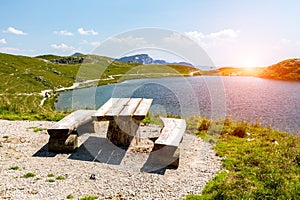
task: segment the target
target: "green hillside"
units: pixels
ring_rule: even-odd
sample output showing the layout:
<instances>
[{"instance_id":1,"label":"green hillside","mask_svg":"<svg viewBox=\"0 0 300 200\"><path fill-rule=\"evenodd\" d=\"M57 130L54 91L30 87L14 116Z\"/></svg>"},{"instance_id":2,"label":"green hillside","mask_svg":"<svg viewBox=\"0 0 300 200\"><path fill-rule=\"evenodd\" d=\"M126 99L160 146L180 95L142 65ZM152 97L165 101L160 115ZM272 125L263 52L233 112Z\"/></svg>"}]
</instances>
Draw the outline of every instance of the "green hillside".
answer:
<instances>
[{"instance_id":1,"label":"green hillside","mask_svg":"<svg viewBox=\"0 0 300 200\"><path fill-rule=\"evenodd\" d=\"M272 65L265 69L265 71L259 75L260 77L265 78L276 79L283 80L287 80L300 81L300 59L298 58L296 59L291 59L285 60L276 64Z\"/></svg>"},{"instance_id":2,"label":"green hillside","mask_svg":"<svg viewBox=\"0 0 300 200\"><path fill-rule=\"evenodd\" d=\"M50 62L46 62L40 59L22 56L18 56L0 53L0 77L1 81L0 86L0 93L5 94L26 93L39 92L45 89L52 89L58 86L69 86L73 83L78 67L74 65L56 65Z\"/></svg>"},{"instance_id":3,"label":"green hillside","mask_svg":"<svg viewBox=\"0 0 300 200\"><path fill-rule=\"evenodd\" d=\"M60 88L72 86L76 82L81 82L83 87L86 86L85 81L90 80L96 80L94 84L101 85L113 83L129 79L149 77L159 77L172 76L189 75L198 70L192 67L179 65L140 65L136 63L124 63L118 62L110 58L102 56L92 55L66 56L68 57L52 55L45 55L34 57L19 56L0 53L0 118L9 119L45 119L54 120L59 119L60 113L55 112L54 104L56 97L55 91ZM52 90L55 92L45 102L41 107L42 98L41 90Z\"/></svg>"}]
</instances>

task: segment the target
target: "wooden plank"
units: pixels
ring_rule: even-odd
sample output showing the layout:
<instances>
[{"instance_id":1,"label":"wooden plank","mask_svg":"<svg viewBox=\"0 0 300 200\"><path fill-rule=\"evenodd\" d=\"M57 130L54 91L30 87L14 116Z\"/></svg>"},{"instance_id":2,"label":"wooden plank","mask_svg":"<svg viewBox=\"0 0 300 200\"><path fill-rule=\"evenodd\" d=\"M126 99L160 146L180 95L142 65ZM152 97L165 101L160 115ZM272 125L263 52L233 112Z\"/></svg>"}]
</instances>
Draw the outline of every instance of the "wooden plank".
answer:
<instances>
[{"instance_id":1,"label":"wooden plank","mask_svg":"<svg viewBox=\"0 0 300 200\"><path fill-rule=\"evenodd\" d=\"M136 110L140 103L142 99L143 98L131 98L127 104L119 114L119 116L132 116Z\"/></svg>"},{"instance_id":2,"label":"wooden plank","mask_svg":"<svg viewBox=\"0 0 300 200\"><path fill-rule=\"evenodd\" d=\"M155 142L155 144L158 144L170 146L176 146L178 147L181 141L186 128L186 124L185 120L180 119L168 118L161 118L161 119L164 124L164 128L163 128L160 136Z\"/></svg>"},{"instance_id":3,"label":"wooden plank","mask_svg":"<svg viewBox=\"0 0 300 200\"><path fill-rule=\"evenodd\" d=\"M130 99L131 98L119 98L119 100L115 102L113 102L112 109L109 110L106 114L106 116L114 116L112 117L118 116L120 112L124 109L124 106L128 105L128 103Z\"/></svg>"},{"instance_id":4,"label":"wooden plank","mask_svg":"<svg viewBox=\"0 0 300 200\"><path fill-rule=\"evenodd\" d=\"M136 117L137 115L137 117L140 116L146 116L146 115L148 112L151 106L153 99L147 99L143 98L138 107L135 111L133 115Z\"/></svg>"},{"instance_id":5,"label":"wooden plank","mask_svg":"<svg viewBox=\"0 0 300 200\"><path fill-rule=\"evenodd\" d=\"M110 98L106 103L101 106L93 116L93 118L98 117L106 116L104 115L111 110L114 104L115 104L121 99L119 98Z\"/></svg>"},{"instance_id":6,"label":"wooden plank","mask_svg":"<svg viewBox=\"0 0 300 200\"><path fill-rule=\"evenodd\" d=\"M58 122L54 124L51 128L47 130L49 134L49 135L64 134L69 134L69 132L82 125L92 120L92 118L91 116L97 111L93 110L77 110L68 115Z\"/></svg>"}]
</instances>

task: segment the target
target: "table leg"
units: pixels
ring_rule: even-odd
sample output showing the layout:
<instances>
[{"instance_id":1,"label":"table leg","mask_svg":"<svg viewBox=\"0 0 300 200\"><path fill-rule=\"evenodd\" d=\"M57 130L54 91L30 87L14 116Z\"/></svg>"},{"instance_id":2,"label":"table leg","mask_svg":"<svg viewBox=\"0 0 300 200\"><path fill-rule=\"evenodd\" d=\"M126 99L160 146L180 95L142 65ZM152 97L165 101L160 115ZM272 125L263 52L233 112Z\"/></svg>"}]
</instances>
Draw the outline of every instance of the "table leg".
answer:
<instances>
[{"instance_id":1,"label":"table leg","mask_svg":"<svg viewBox=\"0 0 300 200\"><path fill-rule=\"evenodd\" d=\"M133 119L130 117L118 117L113 120L109 121L109 125L107 134L107 138L114 144L121 147L128 148L133 138L136 136L140 121Z\"/></svg>"}]
</instances>

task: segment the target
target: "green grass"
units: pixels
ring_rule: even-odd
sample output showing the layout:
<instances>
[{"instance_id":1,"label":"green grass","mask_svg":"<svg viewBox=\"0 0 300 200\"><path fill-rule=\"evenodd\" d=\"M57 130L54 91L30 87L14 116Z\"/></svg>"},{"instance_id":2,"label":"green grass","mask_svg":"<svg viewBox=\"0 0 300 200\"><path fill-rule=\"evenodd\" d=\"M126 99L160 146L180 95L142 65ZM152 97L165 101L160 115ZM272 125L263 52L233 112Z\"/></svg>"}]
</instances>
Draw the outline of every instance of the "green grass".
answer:
<instances>
[{"instance_id":1,"label":"green grass","mask_svg":"<svg viewBox=\"0 0 300 200\"><path fill-rule=\"evenodd\" d=\"M42 131L47 130L47 128L35 127L29 127L26 129L32 129L34 133L35 132L38 132Z\"/></svg>"},{"instance_id":2,"label":"green grass","mask_svg":"<svg viewBox=\"0 0 300 200\"><path fill-rule=\"evenodd\" d=\"M12 166L7 169L9 170L18 170L20 168L17 166Z\"/></svg>"},{"instance_id":3,"label":"green grass","mask_svg":"<svg viewBox=\"0 0 300 200\"><path fill-rule=\"evenodd\" d=\"M56 177L56 180L65 180L65 177L63 176L60 176Z\"/></svg>"},{"instance_id":4,"label":"green grass","mask_svg":"<svg viewBox=\"0 0 300 200\"><path fill-rule=\"evenodd\" d=\"M9 138L10 137L6 135L4 136L1 137L5 139Z\"/></svg>"},{"instance_id":5,"label":"green grass","mask_svg":"<svg viewBox=\"0 0 300 200\"><path fill-rule=\"evenodd\" d=\"M49 182L52 183L56 181L53 179L47 179L46 182Z\"/></svg>"},{"instance_id":6,"label":"green grass","mask_svg":"<svg viewBox=\"0 0 300 200\"><path fill-rule=\"evenodd\" d=\"M31 172L29 172L25 174L21 177L26 178L31 178L37 176L33 173Z\"/></svg>"},{"instance_id":7,"label":"green grass","mask_svg":"<svg viewBox=\"0 0 300 200\"><path fill-rule=\"evenodd\" d=\"M51 173L46 176L48 177L51 178L49 177L54 177L54 174Z\"/></svg>"},{"instance_id":8,"label":"green grass","mask_svg":"<svg viewBox=\"0 0 300 200\"><path fill-rule=\"evenodd\" d=\"M217 155L222 157L222 166L228 171L222 171L211 181L205 186L201 196L195 195L188 195L186 199L297 199L300 195L300 140L299 136L293 135L272 130L272 129L262 127L258 124L251 125L245 122L234 122L227 120L223 123L223 127L220 127L221 121L212 121L205 119L205 124L211 124L209 128L203 125L203 119L199 118L188 119L188 132L192 132L208 141L213 137L215 145L214 148Z\"/></svg>"},{"instance_id":9,"label":"green grass","mask_svg":"<svg viewBox=\"0 0 300 200\"><path fill-rule=\"evenodd\" d=\"M70 194L65 198L69 199L73 199L75 197L71 194Z\"/></svg>"},{"instance_id":10,"label":"green grass","mask_svg":"<svg viewBox=\"0 0 300 200\"><path fill-rule=\"evenodd\" d=\"M98 199L98 196L87 196L80 198L80 200L94 200Z\"/></svg>"}]
</instances>

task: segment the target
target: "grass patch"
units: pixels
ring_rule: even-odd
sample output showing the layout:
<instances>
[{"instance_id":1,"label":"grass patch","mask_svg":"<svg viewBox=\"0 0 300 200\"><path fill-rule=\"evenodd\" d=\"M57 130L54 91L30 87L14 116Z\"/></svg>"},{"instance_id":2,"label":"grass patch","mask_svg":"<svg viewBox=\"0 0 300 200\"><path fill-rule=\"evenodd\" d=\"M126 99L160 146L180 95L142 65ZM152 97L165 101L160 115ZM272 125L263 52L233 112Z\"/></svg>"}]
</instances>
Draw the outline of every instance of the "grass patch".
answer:
<instances>
[{"instance_id":1,"label":"grass patch","mask_svg":"<svg viewBox=\"0 0 300 200\"><path fill-rule=\"evenodd\" d=\"M32 178L36 176L34 173L30 172L29 172L25 174L21 177L26 178Z\"/></svg>"},{"instance_id":2,"label":"grass patch","mask_svg":"<svg viewBox=\"0 0 300 200\"><path fill-rule=\"evenodd\" d=\"M98 196L87 196L80 198L80 200L94 200L98 199Z\"/></svg>"},{"instance_id":3,"label":"grass patch","mask_svg":"<svg viewBox=\"0 0 300 200\"><path fill-rule=\"evenodd\" d=\"M75 197L71 194L70 194L65 198L69 199L73 199Z\"/></svg>"},{"instance_id":4,"label":"grass patch","mask_svg":"<svg viewBox=\"0 0 300 200\"><path fill-rule=\"evenodd\" d=\"M32 129L34 133L35 132L39 132L42 131L47 130L47 128L35 127L28 127L28 129Z\"/></svg>"},{"instance_id":5,"label":"grass patch","mask_svg":"<svg viewBox=\"0 0 300 200\"><path fill-rule=\"evenodd\" d=\"M46 182L50 182L51 183L56 181L53 179L47 179Z\"/></svg>"},{"instance_id":6,"label":"grass patch","mask_svg":"<svg viewBox=\"0 0 300 200\"><path fill-rule=\"evenodd\" d=\"M49 177L54 177L54 174L51 173L46 176L48 177L51 178Z\"/></svg>"},{"instance_id":7,"label":"grass patch","mask_svg":"<svg viewBox=\"0 0 300 200\"><path fill-rule=\"evenodd\" d=\"M244 122L235 122L228 120L223 121L222 128L220 120L210 121L210 127L204 126L200 118L196 119L187 119L188 127L187 131L207 140L212 137L212 133L214 134L215 142L214 148L217 155L223 157L222 164L226 171L221 172L211 181L205 186L201 196L195 195L188 195L186 199L297 199L300 195L300 140L299 136L291 135L270 129L262 127L258 124L251 124Z\"/></svg>"},{"instance_id":8,"label":"grass patch","mask_svg":"<svg viewBox=\"0 0 300 200\"><path fill-rule=\"evenodd\" d=\"M18 170L20 168L17 166L12 166L7 169L9 170Z\"/></svg>"},{"instance_id":9,"label":"grass patch","mask_svg":"<svg viewBox=\"0 0 300 200\"><path fill-rule=\"evenodd\" d=\"M10 137L6 135L2 137L2 138L6 139Z\"/></svg>"},{"instance_id":10,"label":"grass patch","mask_svg":"<svg viewBox=\"0 0 300 200\"><path fill-rule=\"evenodd\" d=\"M56 180L65 180L65 177L63 176L60 176L56 177Z\"/></svg>"}]
</instances>

